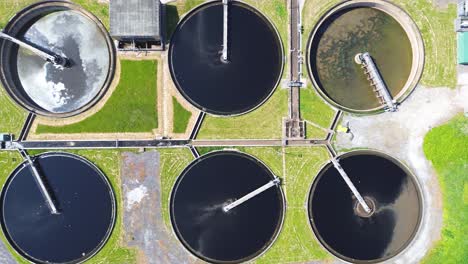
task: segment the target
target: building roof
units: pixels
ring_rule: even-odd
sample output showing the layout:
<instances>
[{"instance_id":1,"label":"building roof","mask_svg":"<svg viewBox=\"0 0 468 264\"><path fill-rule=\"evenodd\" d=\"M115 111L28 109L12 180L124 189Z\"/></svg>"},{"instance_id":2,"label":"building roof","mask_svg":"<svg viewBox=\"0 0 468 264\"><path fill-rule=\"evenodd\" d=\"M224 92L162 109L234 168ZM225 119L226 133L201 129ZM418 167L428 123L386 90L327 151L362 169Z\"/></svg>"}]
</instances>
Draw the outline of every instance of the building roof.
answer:
<instances>
[{"instance_id":1,"label":"building roof","mask_svg":"<svg viewBox=\"0 0 468 264\"><path fill-rule=\"evenodd\" d=\"M159 0L110 0L110 26L111 36L119 38L150 38L161 39L161 15L160 11L161 5Z\"/></svg>"},{"instance_id":2,"label":"building roof","mask_svg":"<svg viewBox=\"0 0 468 264\"><path fill-rule=\"evenodd\" d=\"M456 35L458 35L457 42L457 62L460 64L468 64L468 32L460 32Z\"/></svg>"}]
</instances>

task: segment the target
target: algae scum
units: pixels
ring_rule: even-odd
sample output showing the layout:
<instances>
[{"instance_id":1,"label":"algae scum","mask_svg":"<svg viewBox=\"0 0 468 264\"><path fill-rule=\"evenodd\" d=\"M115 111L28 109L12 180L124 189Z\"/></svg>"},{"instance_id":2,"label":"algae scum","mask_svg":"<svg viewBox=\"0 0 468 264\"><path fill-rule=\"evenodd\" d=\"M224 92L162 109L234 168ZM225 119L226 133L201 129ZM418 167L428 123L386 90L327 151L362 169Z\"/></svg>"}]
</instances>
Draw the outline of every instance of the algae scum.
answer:
<instances>
[{"instance_id":1,"label":"algae scum","mask_svg":"<svg viewBox=\"0 0 468 264\"><path fill-rule=\"evenodd\" d=\"M358 110L365 110L378 107L379 103L360 65L356 64L354 60L355 55L366 51L371 54L383 78L394 97L402 90L410 74L412 63L412 53L411 44L405 31L396 20L384 12L373 8L360 7L342 10L330 16L319 28L316 35L312 41L310 52L310 64L314 77L320 88L328 97L336 103L345 107Z\"/></svg>"}]
</instances>

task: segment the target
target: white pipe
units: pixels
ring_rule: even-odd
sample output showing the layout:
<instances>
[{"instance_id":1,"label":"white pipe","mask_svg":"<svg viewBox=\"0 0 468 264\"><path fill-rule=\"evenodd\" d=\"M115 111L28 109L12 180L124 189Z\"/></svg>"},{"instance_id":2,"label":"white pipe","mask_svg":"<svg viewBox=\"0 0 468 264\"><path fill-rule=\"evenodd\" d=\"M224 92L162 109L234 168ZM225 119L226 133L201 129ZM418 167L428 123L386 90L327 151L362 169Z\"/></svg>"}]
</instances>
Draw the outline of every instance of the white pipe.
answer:
<instances>
[{"instance_id":1,"label":"white pipe","mask_svg":"<svg viewBox=\"0 0 468 264\"><path fill-rule=\"evenodd\" d=\"M277 185L280 183L280 179L276 177L276 178L272 180L266 184L251 192L239 199L223 207L223 212L227 212L240 205L252 198L265 191L272 187Z\"/></svg>"},{"instance_id":2,"label":"white pipe","mask_svg":"<svg viewBox=\"0 0 468 264\"><path fill-rule=\"evenodd\" d=\"M342 177L345 181L348 186L351 190L354 195L357 199L358 201L366 212L370 214L371 210L365 201L352 182L344 170L339 163L335 158L331 158L331 161Z\"/></svg>"},{"instance_id":3,"label":"white pipe","mask_svg":"<svg viewBox=\"0 0 468 264\"><path fill-rule=\"evenodd\" d=\"M67 62L66 58L63 58L63 57L56 54L51 54L41 50L33 46L13 37L5 33L0 30L0 39L2 39L10 41L24 48L29 50L45 60L55 64L57 65L66 66Z\"/></svg>"},{"instance_id":4,"label":"white pipe","mask_svg":"<svg viewBox=\"0 0 468 264\"><path fill-rule=\"evenodd\" d=\"M26 153L25 157L30 166L30 168L37 183L38 183L40 191L45 199L48 206L52 214L59 214L59 213L50 194L45 185L38 171L33 162L30 158Z\"/></svg>"},{"instance_id":5,"label":"white pipe","mask_svg":"<svg viewBox=\"0 0 468 264\"><path fill-rule=\"evenodd\" d=\"M228 61L228 0L222 0L223 6L223 43L222 56L222 60L226 62Z\"/></svg>"}]
</instances>

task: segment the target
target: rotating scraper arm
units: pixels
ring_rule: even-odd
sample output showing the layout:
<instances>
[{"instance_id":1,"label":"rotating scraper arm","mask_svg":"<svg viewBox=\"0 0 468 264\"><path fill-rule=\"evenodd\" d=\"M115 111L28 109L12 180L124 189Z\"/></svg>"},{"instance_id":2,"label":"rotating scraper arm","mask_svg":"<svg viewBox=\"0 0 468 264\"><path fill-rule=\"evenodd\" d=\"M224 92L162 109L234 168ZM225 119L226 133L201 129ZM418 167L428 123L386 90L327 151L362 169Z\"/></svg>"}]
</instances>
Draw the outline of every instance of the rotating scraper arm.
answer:
<instances>
[{"instance_id":1,"label":"rotating scraper arm","mask_svg":"<svg viewBox=\"0 0 468 264\"><path fill-rule=\"evenodd\" d=\"M14 43L24 48L29 50L40 57L47 61L60 66L65 67L68 65L68 61L69 60L64 57L54 53L47 51L47 52L37 48L25 42L15 38L5 33L1 30L0 31L0 39L3 39Z\"/></svg>"},{"instance_id":2,"label":"rotating scraper arm","mask_svg":"<svg viewBox=\"0 0 468 264\"><path fill-rule=\"evenodd\" d=\"M222 61L227 62L228 60L228 0L224 0L222 1L223 5L223 42L222 57Z\"/></svg>"},{"instance_id":3,"label":"rotating scraper arm","mask_svg":"<svg viewBox=\"0 0 468 264\"><path fill-rule=\"evenodd\" d=\"M244 203L254 197L258 195L271 188L280 184L280 180L277 176L276 178L272 180L266 184L249 193L237 200L223 207L223 211L227 212L240 205Z\"/></svg>"}]
</instances>

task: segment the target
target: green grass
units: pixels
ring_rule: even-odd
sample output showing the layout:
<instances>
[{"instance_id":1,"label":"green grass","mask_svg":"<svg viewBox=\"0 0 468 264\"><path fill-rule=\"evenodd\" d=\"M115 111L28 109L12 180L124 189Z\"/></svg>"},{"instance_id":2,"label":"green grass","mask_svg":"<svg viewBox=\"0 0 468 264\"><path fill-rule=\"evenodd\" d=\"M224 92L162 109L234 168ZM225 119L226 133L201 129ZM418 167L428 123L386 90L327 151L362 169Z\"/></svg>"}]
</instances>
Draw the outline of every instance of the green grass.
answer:
<instances>
[{"instance_id":1,"label":"green grass","mask_svg":"<svg viewBox=\"0 0 468 264\"><path fill-rule=\"evenodd\" d=\"M327 132L324 130L310 124L306 123L306 139L325 139L327 135Z\"/></svg>"},{"instance_id":2,"label":"green grass","mask_svg":"<svg viewBox=\"0 0 468 264\"><path fill-rule=\"evenodd\" d=\"M306 89L301 89L300 94L300 105L301 117L305 120L313 123L324 129L328 129L330 126L335 114L335 110L325 103L323 99L319 96L311 85L308 85ZM322 139L326 137L327 132L308 123L306 123L306 138L311 139Z\"/></svg>"},{"instance_id":3,"label":"green grass","mask_svg":"<svg viewBox=\"0 0 468 264\"><path fill-rule=\"evenodd\" d=\"M39 125L37 129L36 133L53 133L57 134L78 133L114 133L137 132L150 132L157 127L158 123L157 108L157 86L156 82L157 70L157 61L141 61L121 60L121 73L120 82L104 107L96 113L83 121L70 125L57 127L53 126Z\"/></svg>"},{"instance_id":4,"label":"green grass","mask_svg":"<svg viewBox=\"0 0 468 264\"><path fill-rule=\"evenodd\" d=\"M424 140L424 152L426 156L432 163L437 173L441 187L443 199L443 224L441 240L436 245L430 252L422 262L426 264L451 263L465 263L468 259L468 205L467 201L468 167L468 119L460 114L448 123L442 126L434 128L427 134Z\"/></svg>"},{"instance_id":5,"label":"green grass","mask_svg":"<svg viewBox=\"0 0 468 264\"><path fill-rule=\"evenodd\" d=\"M455 87L456 83L456 35L454 31L454 20L456 16L456 9L455 5L450 5L448 9L444 10L439 9L432 4L432 1L424 0L393 0L393 2L406 10L420 29L424 41L425 51L425 67L421 83L427 86L442 86ZM306 46L309 36L313 28L324 13L333 6L342 1L338 0L306 0L303 12L303 20L304 32L303 45Z\"/></svg>"},{"instance_id":6,"label":"green grass","mask_svg":"<svg viewBox=\"0 0 468 264\"><path fill-rule=\"evenodd\" d=\"M255 157L263 162L274 174L278 176L283 180L284 178L283 172L282 157L282 151L281 147L237 147L238 150L249 154Z\"/></svg>"},{"instance_id":7,"label":"green grass","mask_svg":"<svg viewBox=\"0 0 468 264\"><path fill-rule=\"evenodd\" d=\"M464 204L467 205L468 205L468 181L465 181L464 184L463 199Z\"/></svg>"},{"instance_id":8,"label":"green grass","mask_svg":"<svg viewBox=\"0 0 468 264\"><path fill-rule=\"evenodd\" d=\"M194 158L188 148L167 148L163 149L157 149L160 154L160 170L161 192L161 200L162 216L165 224L168 230L171 230L171 226L169 212L169 202L171 190L174 185L177 178L183 170Z\"/></svg>"},{"instance_id":9,"label":"green grass","mask_svg":"<svg viewBox=\"0 0 468 264\"><path fill-rule=\"evenodd\" d=\"M136 250L120 246L122 235L122 220L123 214L122 199L120 179L120 151L112 150L77 150L68 152L83 156L100 168L107 177L113 188L117 203L117 217L114 229L108 241L98 254L85 263L103 264L106 263L125 264L136 263ZM16 152L0 152L0 183L3 185L11 172L22 160L21 156ZM29 263L15 252L6 241L3 233L1 233L2 239L15 258L20 263ZM28 152L32 155L36 155L45 151L38 150Z\"/></svg>"},{"instance_id":10,"label":"green grass","mask_svg":"<svg viewBox=\"0 0 468 264\"><path fill-rule=\"evenodd\" d=\"M280 263L305 262L323 260L328 260L330 257L327 252L323 250L314 236L309 224L306 205L308 197L308 193L313 179L321 167L326 161L328 157L325 148L306 148L296 147L286 149L286 176L283 182L283 187L286 193L287 207L284 225L282 230L277 240L270 249L262 257L257 260L257 263Z\"/></svg>"},{"instance_id":11,"label":"green grass","mask_svg":"<svg viewBox=\"0 0 468 264\"><path fill-rule=\"evenodd\" d=\"M12 17L20 10L28 5L39 1L37 0L4 0L0 2L0 28L3 28L11 17ZM109 28L109 18L108 5L99 3L95 0L73 0L76 4L80 5L84 8L92 13L101 20L106 27Z\"/></svg>"},{"instance_id":12,"label":"green grass","mask_svg":"<svg viewBox=\"0 0 468 264\"><path fill-rule=\"evenodd\" d=\"M0 28L4 28L10 19L11 18L19 11L26 6L35 2L37 2L37 0L4 0L0 2Z\"/></svg>"},{"instance_id":13,"label":"green grass","mask_svg":"<svg viewBox=\"0 0 468 264\"><path fill-rule=\"evenodd\" d=\"M454 31L454 21L456 17L456 5L451 4L448 9L444 10L439 9L434 6L431 1L421 0L394 0L394 2L399 5L407 11L420 29L424 41L425 51L425 66L423 76L421 80L422 84L429 86L442 86L455 87L456 83L456 34Z\"/></svg>"},{"instance_id":14,"label":"green grass","mask_svg":"<svg viewBox=\"0 0 468 264\"><path fill-rule=\"evenodd\" d=\"M281 138L282 134L282 118L288 114L288 91L278 88L267 102L254 111L244 115L226 118L227 117L215 117L208 115L205 117L197 137L199 139L238 139L247 138L251 139L258 138L256 139L264 138L268 139L275 138Z\"/></svg>"},{"instance_id":15,"label":"green grass","mask_svg":"<svg viewBox=\"0 0 468 264\"><path fill-rule=\"evenodd\" d=\"M185 133L186 129L187 129L188 123L192 115L192 113L184 108L177 100L174 96L172 99L173 103L173 114L174 112L173 119L173 132L176 133Z\"/></svg>"},{"instance_id":16,"label":"green grass","mask_svg":"<svg viewBox=\"0 0 468 264\"><path fill-rule=\"evenodd\" d=\"M0 127L0 133L12 133L18 136L21 130L27 114L27 112L18 106L12 101L7 93L0 84L0 114L1 118Z\"/></svg>"},{"instance_id":17,"label":"green grass","mask_svg":"<svg viewBox=\"0 0 468 264\"><path fill-rule=\"evenodd\" d=\"M300 105L301 117L306 120L313 122L323 128L329 128L334 117L335 111L327 104L324 101L313 89L314 88L310 85L305 89L301 89L300 94Z\"/></svg>"}]
</instances>

